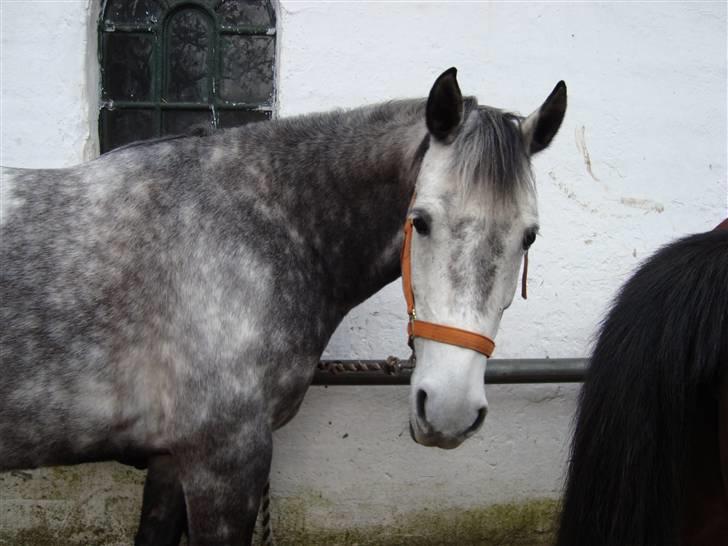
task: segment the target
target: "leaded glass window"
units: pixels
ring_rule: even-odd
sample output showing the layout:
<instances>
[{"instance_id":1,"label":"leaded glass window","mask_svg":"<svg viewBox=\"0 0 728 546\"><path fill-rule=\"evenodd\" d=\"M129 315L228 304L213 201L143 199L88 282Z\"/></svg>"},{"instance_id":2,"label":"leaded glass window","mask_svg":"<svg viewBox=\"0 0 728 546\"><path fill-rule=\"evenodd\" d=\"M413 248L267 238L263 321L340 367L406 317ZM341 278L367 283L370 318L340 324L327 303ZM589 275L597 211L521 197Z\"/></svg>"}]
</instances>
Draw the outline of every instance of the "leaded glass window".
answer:
<instances>
[{"instance_id":1,"label":"leaded glass window","mask_svg":"<svg viewBox=\"0 0 728 546\"><path fill-rule=\"evenodd\" d=\"M183 132L192 126L208 124L212 127L227 127L271 118L273 104L275 48L275 14L269 0L106 0L99 23L99 46L102 75L102 105L100 115L100 137L102 153L132 141Z\"/></svg>"}]
</instances>

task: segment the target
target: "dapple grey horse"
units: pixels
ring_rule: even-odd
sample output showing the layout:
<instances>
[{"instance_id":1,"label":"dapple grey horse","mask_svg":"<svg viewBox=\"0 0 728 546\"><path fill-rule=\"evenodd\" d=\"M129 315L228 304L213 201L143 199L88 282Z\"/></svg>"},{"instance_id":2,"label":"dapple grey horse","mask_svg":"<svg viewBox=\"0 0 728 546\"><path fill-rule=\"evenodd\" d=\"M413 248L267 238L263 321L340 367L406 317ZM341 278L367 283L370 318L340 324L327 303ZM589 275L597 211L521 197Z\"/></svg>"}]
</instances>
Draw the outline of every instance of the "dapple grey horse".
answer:
<instances>
[{"instance_id":1,"label":"dapple grey horse","mask_svg":"<svg viewBox=\"0 0 728 546\"><path fill-rule=\"evenodd\" d=\"M405 218L413 219L412 282L420 317L494 336L515 291L520 261L539 230L535 191L529 157L548 146L560 126L566 107L566 87L561 81L540 108L525 118L462 97L453 68L438 77L427 100L402 100L351 110L258 123L201 136L172 138L127 146L75 167L55 170L4 169L2 174L0 436L0 470L112 460L149 467L138 544L174 544L185 527L192 545L249 543L271 459L273 431L294 417L328 340L347 312L398 276ZM414 342L419 361L412 381L411 429L416 442L450 448L459 444L480 426L487 410L483 379L487 357L469 350L417 337Z\"/></svg>"}]
</instances>

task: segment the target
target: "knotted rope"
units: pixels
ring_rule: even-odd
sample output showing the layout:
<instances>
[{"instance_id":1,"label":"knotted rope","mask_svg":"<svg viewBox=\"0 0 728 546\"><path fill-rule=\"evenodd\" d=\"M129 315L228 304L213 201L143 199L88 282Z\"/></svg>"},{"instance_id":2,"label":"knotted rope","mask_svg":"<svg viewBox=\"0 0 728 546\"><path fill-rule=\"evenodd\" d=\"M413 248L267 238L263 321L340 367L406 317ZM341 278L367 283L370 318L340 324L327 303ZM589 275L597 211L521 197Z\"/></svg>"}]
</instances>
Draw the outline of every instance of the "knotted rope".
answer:
<instances>
[{"instance_id":1,"label":"knotted rope","mask_svg":"<svg viewBox=\"0 0 728 546\"><path fill-rule=\"evenodd\" d=\"M414 368L414 354L412 354L409 359L403 360L393 356L389 356L384 362L367 362L359 360L343 362L334 360L332 361L321 361L318 365L318 370L334 374L345 372L383 372L389 375L397 375L404 369Z\"/></svg>"},{"instance_id":2,"label":"knotted rope","mask_svg":"<svg viewBox=\"0 0 728 546\"><path fill-rule=\"evenodd\" d=\"M256 524L256 532L260 538L258 542L259 546L273 546L272 525L270 511L270 480L268 480L265 485L261 499L258 516Z\"/></svg>"}]
</instances>

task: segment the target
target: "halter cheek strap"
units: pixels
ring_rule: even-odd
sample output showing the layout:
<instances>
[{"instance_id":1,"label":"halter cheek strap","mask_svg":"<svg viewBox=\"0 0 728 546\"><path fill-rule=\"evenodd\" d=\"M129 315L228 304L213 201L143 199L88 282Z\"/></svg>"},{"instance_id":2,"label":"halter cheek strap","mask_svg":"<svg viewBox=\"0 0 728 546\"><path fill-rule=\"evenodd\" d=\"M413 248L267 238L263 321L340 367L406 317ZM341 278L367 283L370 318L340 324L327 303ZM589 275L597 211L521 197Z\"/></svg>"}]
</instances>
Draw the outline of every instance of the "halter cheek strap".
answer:
<instances>
[{"instance_id":1,"label":"halter cheek strap","mask_svg":"<svg viewBox=\"0 0 728 546\"><path fill-rule=\"evenodd\" d=\"M401 256L401 264L404 296L407 304L407 311L410 318L408 325L408 333L411 343L414 337L418 337L465 348L484 354L486 357L490 357L495 347L494 341L489 337L476 333L449 326L418 320L416 316L414 297L411 281L411 245L413 226L412 220L408 219L405 224L404 231L404 241Z\"/></svg>"}]
</instances>

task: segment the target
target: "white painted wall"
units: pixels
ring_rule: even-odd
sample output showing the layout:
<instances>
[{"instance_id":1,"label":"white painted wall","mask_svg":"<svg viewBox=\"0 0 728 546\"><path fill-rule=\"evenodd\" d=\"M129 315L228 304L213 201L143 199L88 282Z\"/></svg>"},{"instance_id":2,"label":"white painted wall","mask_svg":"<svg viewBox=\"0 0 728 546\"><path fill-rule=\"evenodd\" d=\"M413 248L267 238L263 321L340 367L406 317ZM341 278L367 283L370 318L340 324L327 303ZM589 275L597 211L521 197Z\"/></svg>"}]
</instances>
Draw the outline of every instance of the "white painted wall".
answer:
<instances>
[{"instance_id":1,"label":"white painted wall","mask_svg":"<svg viewBox=\"0 0 728 546\"><path fill-rule=\"evenodd\" d=\"M540 196L541 236L531 252L529 301L516 300L504 318L498 338L497 357L576 357L588 353L590 336L616 288L642 259L667 241L684 234L711 229L728 211L726 116L726 3L403 3L362 2L344 3L282 1L279 10L279 113L285 115L352 106L398 97L425 96L436 75L449 66L457 66L462 90L488 104L527 113L538 106L559 79L566 80L569 91L568 115L552 147L534 161ZM490 412L482 432L454 452L435 451L414 445L406 432L407 388L312 388L297 419L278 434L272 487L281 496L314 489L335 505L313 518L357 512L360 521L428 506L468 505L558 495L576 390L575 386L489 386ZM95 152L96 82L92 0L53 2L0 0L2 11L2 164L13 166L64 166L86 159ZM351 313L334 336L325 356L337 358L372 358L408 354L404 342L404 306L397 282Z\"/></svg>"},{"instance_id":2,"label":"white painted wall","mask_svg":"<svg viewBox=\"0 0 728 546\"><path fill-rule=\"evenodd\" d=\"M94 157L98 152L96 123L98 118L98 68L96 60L96 36L94 23L98 7L92 0L50 1L29 0L25 1L0 0L0 165L39 168L69 166Z\"/></svg>"}]
</instances>

